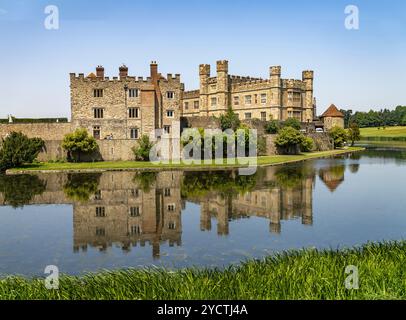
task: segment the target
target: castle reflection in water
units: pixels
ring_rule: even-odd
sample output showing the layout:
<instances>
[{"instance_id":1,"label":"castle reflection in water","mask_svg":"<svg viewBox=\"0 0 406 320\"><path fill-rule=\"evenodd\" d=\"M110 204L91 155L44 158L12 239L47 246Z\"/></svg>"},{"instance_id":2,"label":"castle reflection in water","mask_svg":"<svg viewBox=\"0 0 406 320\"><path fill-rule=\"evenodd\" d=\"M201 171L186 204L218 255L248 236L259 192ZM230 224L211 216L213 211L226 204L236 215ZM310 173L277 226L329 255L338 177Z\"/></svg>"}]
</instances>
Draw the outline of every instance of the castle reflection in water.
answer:
<instances>
[{"instance_id":1,"label":"castle reflection in water","mask_svg":"<svg viewBox=\"0 0 406 320\"><path fill-rule=\"evenodd\" d=\"M113 245L118 245L127 252L133 247L151 245L153 257L159 257L161 244L165 242L172 246L180 246L182 239L182 212L187 202L200 205L200 228L202 232L216 228L218 235L228 235L230 221L254 216L263 218L268 222L270 233L281 233L281 220L298 219L305 225L313 224L312 199L314 185L317 175L326 185L333 192L344 179L345 166L323 167L317 171L311 163L297 166L280 166L260 168L254 176L239 176L237 171L186 172L180 171L143 172L108 172L97 174L57 174L53 173L11 177L2 177L0 193L0 204L16 206L43 204L69 204L73 206L73 251L86 251L89 246L98 248L102 251Z\"/></svg>"}]
</instances>

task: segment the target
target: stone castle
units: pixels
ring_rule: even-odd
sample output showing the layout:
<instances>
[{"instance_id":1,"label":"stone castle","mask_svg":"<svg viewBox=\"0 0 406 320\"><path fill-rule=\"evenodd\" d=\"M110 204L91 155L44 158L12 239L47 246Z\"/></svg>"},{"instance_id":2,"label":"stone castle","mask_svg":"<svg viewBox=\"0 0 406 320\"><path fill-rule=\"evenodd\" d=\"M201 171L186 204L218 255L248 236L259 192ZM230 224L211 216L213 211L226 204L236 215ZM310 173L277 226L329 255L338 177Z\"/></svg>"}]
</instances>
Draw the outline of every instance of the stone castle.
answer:
<instances>
[{"instance_id":1,"label":"stone castle","mask_svg":"<svg viewBox=\"0 0 406 320\"><path fill-rule=\"evenodd\" d=\"M155 129L159 129L162 133L172 134L174 121L203 119L199 124L205 127L213 119L226 112L231 107L241 120L248 121L255 118L263 121L276 120L285 120L293 117L304 123L312 123L316 118L316 105L313 93L313 71L303 71L301 80L281 79L281 66L270 67L269 79L265 79L228 75L228 60L217 61L217 77L211 77L209 64L199 65L200 90L185 91L179 74L167 74L165 78L158 70L158 65L154 60L150 65L150 76L146 78L129 76L128 68L124 65L119 68L119 77L106 77L102 66L98 66L94 72L89 75L70 73L71 119L70 123L36 123L24 124L16 123L0 124L0 139L13 131L20 131L31 137L39 137L46 141L46 152L40 155L40 160L63 158L65 154L60 145L64 136L78 128L86 128L98 141L101 160L130 160L134 158L131 149L137 139L145 134L149 135ZM325 123L333 123L331 117L342 117L333 111L330 116L322 118Z\"/></svg>"}]
</instances>

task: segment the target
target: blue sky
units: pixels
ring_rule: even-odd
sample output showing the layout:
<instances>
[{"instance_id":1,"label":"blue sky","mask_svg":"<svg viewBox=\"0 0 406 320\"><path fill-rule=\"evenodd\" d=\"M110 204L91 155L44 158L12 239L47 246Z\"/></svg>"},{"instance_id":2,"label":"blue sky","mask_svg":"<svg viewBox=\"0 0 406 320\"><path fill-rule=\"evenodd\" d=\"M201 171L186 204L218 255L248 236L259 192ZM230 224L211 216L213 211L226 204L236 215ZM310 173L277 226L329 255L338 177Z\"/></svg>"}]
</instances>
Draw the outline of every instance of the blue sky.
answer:
<instances>
[{"instance_id":1,"label":"blue sky","mask_svg":"<svg viewBox=\"0 0 406 320\"><path fill-rule=\"evenodd\" d=\"M105 67L107 76L117 76L119 64L126 63L132 76L148 76L150 60L156 60L162 73L180 73L187 90L198 89L198 64L211 63L215 73L215 60L229 59L230 74L267 77L270 65L281 65L283 78L301 78L301 70L312 68L315 72L315 93L320 114L331 102L342 108L365 110L406 105L406 1L359 1L351 0L323 1L319 0L263 1L258 0L242 1L169 1L157 0L153 1L31 0L0 0L0 118L10 113L18 117L70 116L69 85L69 72L90 73L99 63ZM344 27L345 7L350 4L357 5L360 13L360 30L348 30ZM51 4L59 8L60 30L46 30L44 8Z\"/></svg>"}]
</instances>

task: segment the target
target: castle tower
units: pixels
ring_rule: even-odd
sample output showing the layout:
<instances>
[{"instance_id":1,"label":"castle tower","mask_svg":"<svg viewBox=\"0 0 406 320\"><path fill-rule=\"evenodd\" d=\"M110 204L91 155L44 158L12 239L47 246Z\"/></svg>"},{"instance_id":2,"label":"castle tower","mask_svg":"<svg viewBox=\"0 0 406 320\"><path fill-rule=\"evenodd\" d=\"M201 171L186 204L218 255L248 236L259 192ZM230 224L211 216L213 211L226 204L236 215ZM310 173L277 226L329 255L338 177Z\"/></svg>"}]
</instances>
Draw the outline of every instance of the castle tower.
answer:
<instances>
[{"instance_id":1,"label":"castle tower","mask_svg":"<svg viewBox=\"0 0 406 320\"><path fill-rule=\"evenodd\" d=\"M199 67L200 89L200 115L203 116L207 116L208 114L208 108L209 104L208 97L208 82L210 75L210 65L208 64L200 64Z\"/></svg>"},{"instance_id":2,"label":"castle tower","mask_svg":"<svg viewBox=\"0 0 406 320\"><path fill-rule=\"evenodd\" d=\"M96 67L96 74L97 78L103 79L104 81L104 67L100 65Z\"/></svg>"},{"instance_id":3,"label":"castle tower","mask_svg":"<svg viewBox=\"0 0 406 320\"><path fill-rule=\"evenodd\" d=\"M314 72L310 70L307 70L302 72L302 80L305 84L305 95L304 108L303 121L306 122L310 121L309 122L313 121L314 117L315 117L314 110L313 89L313 86Z\"/></svg>"},{"instance_id":4,"label":"castle tower","mask_svg":"<svg viewBox=\"0 0 406 320\"><path fill-rule=\"evenodd\" d=\"M228 83L229 85L228 76L228 61L226 60L221 60L216 62L217 80L217 99L218 99L217 103L218 109L222 109L226 110L229 106L229 88Z\"/></svg>"},{"instance_id":5,"label":"castle tower","mask_svg":"<svg viewBox=\"0 0 406 320\"><path fill-rule=\"evenodd\" d=\"M282 105L281 101L282 97L281 90L281 67L279 66L271 66L270 69L271 92L271 109L272 119L275 120L281 120L282 118Z\"/></svg>"}]
</instances>

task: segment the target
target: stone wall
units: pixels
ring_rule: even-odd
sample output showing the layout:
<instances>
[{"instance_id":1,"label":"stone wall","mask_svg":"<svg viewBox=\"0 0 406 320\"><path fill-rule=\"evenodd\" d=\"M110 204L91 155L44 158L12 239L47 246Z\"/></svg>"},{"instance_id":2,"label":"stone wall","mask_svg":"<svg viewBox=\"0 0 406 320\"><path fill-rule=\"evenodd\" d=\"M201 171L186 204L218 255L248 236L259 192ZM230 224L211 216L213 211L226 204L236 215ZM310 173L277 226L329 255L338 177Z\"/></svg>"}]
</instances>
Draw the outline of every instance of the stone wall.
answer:
<instances>
[{"instance_id":1,"label":"stone wall","mask_svg":"<svg viewBox=\"0 0 406 320\"><path fill-rule=\"evenodd\" d=\"M52 141L57 140L62 140L66 134L71 132L71 123L9 123L7 124L0 124L0 139L4 137L11 132L21 132L31 138L36 137L42 138L44 140L48 140Z\"/></svg>"}]
</instances>

